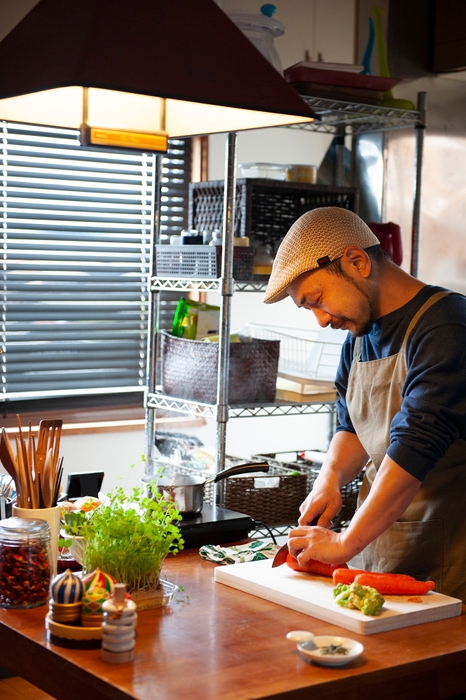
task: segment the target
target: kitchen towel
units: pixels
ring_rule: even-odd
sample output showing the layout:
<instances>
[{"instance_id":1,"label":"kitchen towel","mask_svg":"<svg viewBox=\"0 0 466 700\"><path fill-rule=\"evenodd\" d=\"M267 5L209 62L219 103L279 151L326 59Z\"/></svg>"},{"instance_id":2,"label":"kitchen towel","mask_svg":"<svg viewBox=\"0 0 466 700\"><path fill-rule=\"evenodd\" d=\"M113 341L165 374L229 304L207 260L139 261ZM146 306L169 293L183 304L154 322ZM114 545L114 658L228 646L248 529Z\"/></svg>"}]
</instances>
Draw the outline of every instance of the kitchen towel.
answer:
<instances>
[{"instance_id":1,"label":"kitchen towel","mask_svg":"<svg viewBox=\"0 0 466 700\"><path fill-rule=\"evenodd\" d=\"M234 564L273 558L280 547L273 543L258 541L254 541L245 545L241 545L229 547L223 547L215 545L205 545L200 548L199 555L206 560L212 561L218 564Z\"/></svg>"}]
</instances>

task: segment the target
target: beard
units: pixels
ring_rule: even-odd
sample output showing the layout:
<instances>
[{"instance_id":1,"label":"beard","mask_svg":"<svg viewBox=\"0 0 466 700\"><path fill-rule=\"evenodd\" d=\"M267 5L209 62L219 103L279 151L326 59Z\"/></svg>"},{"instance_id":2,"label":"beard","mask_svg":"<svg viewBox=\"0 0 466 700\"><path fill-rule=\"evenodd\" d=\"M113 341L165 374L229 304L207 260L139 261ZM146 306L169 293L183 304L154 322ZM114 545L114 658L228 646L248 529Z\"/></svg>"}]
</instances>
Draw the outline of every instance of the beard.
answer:
<instances>
[{"instance_id":1,"label":"beard","mask_svg":"<svg viewBox=\"0 0 466 700\"><path fill-rule=\"evenodd\" d=\"M349 331L353 337L360 337L369 333L376 319L373 311L372 300L367 290L355 280L344 272L341 271L342 275L346 281L356 288L366 301L365 313L363 317L358 319L346 317L342 317L342 322L338 325L345 325L349 323L355 327L355 331ZM339 326L331 324L332 328L338 328Z\"/></svg>"}]
</instances>

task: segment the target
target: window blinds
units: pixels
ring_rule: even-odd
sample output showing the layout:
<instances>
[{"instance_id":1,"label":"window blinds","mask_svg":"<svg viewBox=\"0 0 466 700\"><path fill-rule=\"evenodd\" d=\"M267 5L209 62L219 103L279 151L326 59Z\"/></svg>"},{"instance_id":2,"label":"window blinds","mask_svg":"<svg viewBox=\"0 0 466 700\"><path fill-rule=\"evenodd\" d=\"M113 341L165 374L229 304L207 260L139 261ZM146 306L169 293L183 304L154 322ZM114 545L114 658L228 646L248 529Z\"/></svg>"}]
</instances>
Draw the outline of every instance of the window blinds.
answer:
<instances>
[{"instance_id":1,"label":"window blinds","mask_svg":"<svg viewBox=\"0 0 466 700\"><path fill-rule=\"evenodd\" d=\"M155 156L145 154L121 154L81 149L76 131L1 122L3 155L2 164L2 244L1 297L2 302L1 333L1 400L8 400L143 391L146 371L146 347L151 231L154 214L154 186ZM172 167L169 153L164 175L163 212L169 226L174 226L183 206L187 206L187 185L185 202L178 182L171 188Z\"/></svg>"}]
</instances>

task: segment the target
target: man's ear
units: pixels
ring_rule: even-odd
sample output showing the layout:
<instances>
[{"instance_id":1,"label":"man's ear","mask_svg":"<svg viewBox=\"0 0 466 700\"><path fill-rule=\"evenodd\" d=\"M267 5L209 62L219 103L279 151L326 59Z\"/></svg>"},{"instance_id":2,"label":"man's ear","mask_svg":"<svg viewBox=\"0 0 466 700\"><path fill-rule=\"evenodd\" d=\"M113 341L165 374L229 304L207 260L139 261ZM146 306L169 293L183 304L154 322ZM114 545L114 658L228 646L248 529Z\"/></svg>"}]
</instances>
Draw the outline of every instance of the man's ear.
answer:
<instances>
[{"instance_id":1,"label":"man's ear","mask_svg":"<svg viewBox=\"0 0 466 700\"><path fill-rule=\"evenodd\" d=\"M359 274L361 277L366 278L370 275L371 269L371 259L365 250L355 246L351 246L346 248L341 259L341 265L343 270L349 274Z\"/></svg>"}]
</instances>

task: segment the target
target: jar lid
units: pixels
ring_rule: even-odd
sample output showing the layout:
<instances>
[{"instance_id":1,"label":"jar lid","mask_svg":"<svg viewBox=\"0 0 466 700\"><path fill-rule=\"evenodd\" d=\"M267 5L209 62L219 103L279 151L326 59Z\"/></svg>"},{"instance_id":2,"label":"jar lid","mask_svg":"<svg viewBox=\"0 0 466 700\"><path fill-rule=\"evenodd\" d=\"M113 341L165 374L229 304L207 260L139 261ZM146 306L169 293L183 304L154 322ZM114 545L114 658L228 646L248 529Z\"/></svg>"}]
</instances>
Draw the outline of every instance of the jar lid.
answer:
<instances>
[{"instance_id":1,"label":"jar lid","mask_svg":"<svg viewBox=\"0 0 466 700\"><path fill-rule=\"evenodd\" d=\"M31 519L15 517L11 517L0 521L0 538L7 538L13 541L19 541L31 537L50 537L50 527L47 521L39 519Z\"/></svg>"}]
</instances>

